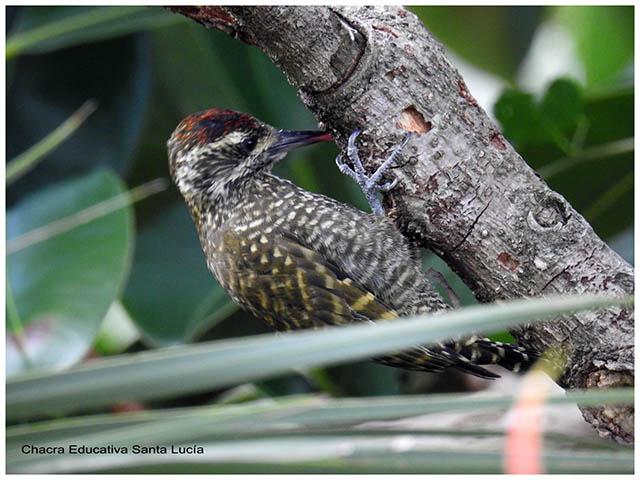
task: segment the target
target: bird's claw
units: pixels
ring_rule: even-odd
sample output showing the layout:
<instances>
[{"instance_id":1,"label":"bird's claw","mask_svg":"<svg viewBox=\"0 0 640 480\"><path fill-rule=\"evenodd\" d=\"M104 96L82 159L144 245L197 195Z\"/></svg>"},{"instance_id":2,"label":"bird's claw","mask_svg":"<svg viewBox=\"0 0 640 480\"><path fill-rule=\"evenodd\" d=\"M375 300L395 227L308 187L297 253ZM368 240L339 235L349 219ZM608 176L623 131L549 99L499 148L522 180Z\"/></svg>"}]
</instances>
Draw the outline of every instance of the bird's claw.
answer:
<instances>
[{"instance_id":1,"label":"bird's claw","mask_svg":"<svg viewBox=\"0 0 640 480\"><path fill-rule=\"evenodd\" d=\"M398 182L398 178L395 178L393 181L378 185L379 190L383 192L386 192L391 190L396 186Z\"/></svg>"},{"instance_id":2,"label":"bird's claw","mask_svg":"<svg viewBox=\"0 0 640 480\"><path fill-rule=\"evenodd\" d=\"M368 176L360 159L355 142L361 131L356 129L349 137L347 148L347 155L354 165L353 169L344 163L342 153L336 159L336 163L340 171L354 179L362 189L373 212L377 216L384 216L384 212L382 208L380 200L378 196L378 192L387 192L394 188L398 182L397 178L390 182L380 183L382 177L388 170L394 161L396 156L409 140L411 136L411 132L407 133L401 143L395 147L392 153L372 175Z\"/></svg>"},{"instance_id":3,"label":"bird's claw","mask_svg":"<svg viewBox=\"0 0 640 480\"><path fill-rule=\"evenodd\" d=\"M357 177L357 175L355 171L345 163L342 160L342 153L340 153L336 158L336 164L338 167L341 173L349 176L355 180Z\"/></svg>"}]
</instances>

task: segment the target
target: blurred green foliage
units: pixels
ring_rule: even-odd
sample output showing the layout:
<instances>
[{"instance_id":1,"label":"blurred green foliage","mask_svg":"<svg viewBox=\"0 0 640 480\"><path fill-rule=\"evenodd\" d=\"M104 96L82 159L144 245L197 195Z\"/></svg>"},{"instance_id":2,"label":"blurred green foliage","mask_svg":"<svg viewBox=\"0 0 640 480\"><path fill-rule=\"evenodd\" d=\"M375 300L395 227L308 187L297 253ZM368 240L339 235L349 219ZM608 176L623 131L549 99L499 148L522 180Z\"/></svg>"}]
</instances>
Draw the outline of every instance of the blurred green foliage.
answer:
<instances>
[{"instance_id":1,"label":"blurred green foliage","mask_svg":"<svg viewBox=\"0 0 640 480\"><path fill-rule=\"evenodd\" d=\"M503 126L503 132L528 162L533 167L546 179L551 187L563 194L576 209L580 211L602 237L606 239L631 228L633 212L633 91L626 87L614 90L607 96L588 96L576 82L566 79L558 79L551 84L540 101L536 101L533 96L516 88L505 91L495 106L495 114Z\"/></svg>"},{"instance_id":2,"label":"blurred green foliage","mask_svg":"<svg viewBox=\"0 0 640 480\"><path fill-rule=\"evenodd\" d=\"M7 160L13 159L50 133L84 102L93 98L98 109L71 137L7 189L8 240L24 232L13 225L35 225L36 219L57 218L77 212L100 197L120 177L130 188L157 177L168 177L165 142L178 122L189 113L211 107L228 108L250 112L265 121L284 128L305 129L318 126L281 73L260 51L158 7L40 7L7 8ZM506 80L511 85L496 104L495 112L504 132L533 168L551 172L546 180L590 220L601 236L632 256L633 91L627 77L633 59L632 10L626 7L411 7L440 40L467 61ZM80 331L75 316L61 317L62 331L79 332L57 340L57 351L51 351L36 365L61 365L62 352L75 351L74 362L89 350L109 303L119 299L141 336L133 350L264 332L266 327L233 306L207 270L194 227L178 193L172 187L151 199L82 227L97 242L104 233L100 223L120 218L121 225L103 238L109 249L87 241L81 247L64 243L77 233L51 239L9 256L8 285L13 288L7 312L38 330L8 323L11 343L16 335L41 335L50 323L54 310L33 314L34 306L45 305L46 292L58 292L57 304L71 306L79 294L92 309ZM550 18L563 23L575 37L576 51L586 73L586 83L564 78L552 82L541 99L515 85L516 75L540 24ZM294 375L258 384L263 392L286 393L319 390L341 395L393 394L409 390L414 374L360 362L326 369L311 375ZM276 172L304 187L368 209L356 186L333 167L336 147L327 143L296 152L276 167ZM424 264L443 270L466 304L475 302L470 292L440 260L429 253ZM63 278L84 269L92 273L93 289L84 278L84 290L64 285ZM17 371L27 368L17 347L8 356ZM89 184L96 190L81 201L66 201L84 193ZM464 388L448 373L448 389ZM33 209L46 208L52 211L38 218ZM135 233L127 221L128 215L135 215ZM39 287L24 290L27 279ZM26 261L46 255L51 261ZM31 342L35 353L44 344ZM70 252L64 259L54 252Z\"/></svg>"},{"instance_id":3,"label":"blurred green foliage","mask_svg":"<svg viewBox=\"0 0 640 480\"><path fill-rule=\"evenodd\" d=\"M611 8L600 6L579 7L575 6L564 6L558 8L556 13L558 18L570 31L576 43L576 48L586 74L586 83L588 87L597 90L601 88L605 91L609 91L613 83L617 83L620 71L630 67L630 60L633 56L633 42L629 40L633 38L634 24L634 7L630 6Z\"/></svg>"},{"instance_id":4,"label":"blurred green foliage","mask_svg":"<svg viewBox=\"0 0 640 480\"><path fill-rule=\"evenodd\" d=\"M545 12L545 7L522 6L506 8L499 6L470 7L470 6L451 7L433 6L411 7L438 40L448 48L475 65L487 71L513 81L519 65L527 52L535 31Z\"/></svg>"},{"instance_id":5,"label":"blurred green foliage","mask_svg":"<svg viewBox=\"0 0 640 480\"><path fill-rule=\"evenodd\" d=\"M133 211L127 207L93 221L51 237L46 240L9 253L7 260L7 283L11 290L16 309L9 317L7 342L7 375L38 367L65 367L76 363L86 354L110 305L122 289L129 269L133 244ZM7 238L19 243L19 237L40 228L46 228L76 212L110 198L125 190L122 181L113 173L104 169L97 169L92 172L38 191L16 204L7 214Z\"/></svg>"}]
</instances>

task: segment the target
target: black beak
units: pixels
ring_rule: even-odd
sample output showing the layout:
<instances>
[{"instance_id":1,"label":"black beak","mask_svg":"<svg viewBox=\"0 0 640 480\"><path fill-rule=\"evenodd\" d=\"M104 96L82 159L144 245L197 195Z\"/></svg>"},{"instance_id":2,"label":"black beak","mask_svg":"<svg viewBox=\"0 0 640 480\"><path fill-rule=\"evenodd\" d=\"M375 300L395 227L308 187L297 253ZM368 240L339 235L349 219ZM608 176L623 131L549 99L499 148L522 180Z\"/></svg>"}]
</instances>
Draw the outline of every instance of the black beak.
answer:
<instances>
[{"instance_id":1,"label":"black beak","mask_svg":"<svg viewBox=\"0 0 640 480\"><path fill-rule=\"evenodd\" d=\"M269 148L268 151L271 155L289 151L296 148L323 141L330 141L334 138L329 134L323 131L294 131L280 130L278 132L279 136L278 141Z\"/></svg>"}]
</instances>

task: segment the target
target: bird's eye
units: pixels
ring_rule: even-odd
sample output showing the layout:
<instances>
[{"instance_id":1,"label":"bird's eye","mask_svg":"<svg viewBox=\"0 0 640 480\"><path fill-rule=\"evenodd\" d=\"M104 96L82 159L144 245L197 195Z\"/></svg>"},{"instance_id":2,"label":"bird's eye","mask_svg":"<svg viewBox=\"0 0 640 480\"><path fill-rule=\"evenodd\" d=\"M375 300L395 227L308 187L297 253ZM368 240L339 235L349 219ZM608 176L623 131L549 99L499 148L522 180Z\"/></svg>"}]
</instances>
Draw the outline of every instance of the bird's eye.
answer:
<instances>
[{"instance_id":1,"label":"bird's eye","mask_svg":"<svg viewBox=\"0 0 640 480\"><path fill-rule=\"evenodd\" d=\"M247 153L249 153L255 148L256 144L256 139L253 137L248 137L246 138L240 142L240 148Z\"/></svg>"}]
</instances>

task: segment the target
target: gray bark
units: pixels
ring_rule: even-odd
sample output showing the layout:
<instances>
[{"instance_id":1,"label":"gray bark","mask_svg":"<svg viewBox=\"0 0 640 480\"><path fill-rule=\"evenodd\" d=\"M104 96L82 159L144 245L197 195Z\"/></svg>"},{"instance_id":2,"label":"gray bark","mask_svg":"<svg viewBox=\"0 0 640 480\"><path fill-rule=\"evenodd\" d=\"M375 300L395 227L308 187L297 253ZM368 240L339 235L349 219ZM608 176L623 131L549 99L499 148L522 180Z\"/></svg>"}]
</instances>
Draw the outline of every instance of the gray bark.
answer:
<instances>
[{"instance_id":1,"label":"gray bark","mask_svg":"<svg viewBox=\"0 0 640 480\"><path fill-rule=\"evenodd\" d=\"M401 7L227 7L176 7L172 9L261 48L282 70L307 106L344 148L348 134L357 129L365 130L359 143L361 156L372 170L409 131L418 132L403 151L395 172L400 184L384 197L386 212L407 237L440 255L483 302L559 293L602 293L618 297L634 293L633 268L608 247L585 220L561 195L551 190L522 159L472 96L458 72L445 57L442 46L433 38L416 16ZM542 325L528 326L512 332L521 344L540 351L558 343L569 355L565 372L558 383L565 388L603 388L633 385L634 364L633 309L613 307L568 315ZM633 407L582 408L583 415L602 435L623 442L633 442Z\"/></svg>"}]
</instances>

